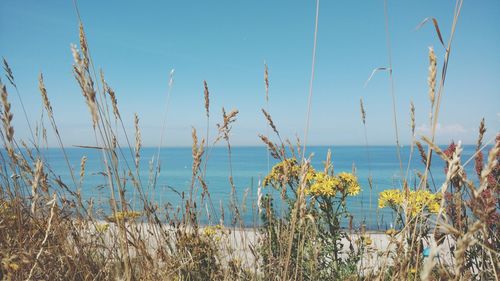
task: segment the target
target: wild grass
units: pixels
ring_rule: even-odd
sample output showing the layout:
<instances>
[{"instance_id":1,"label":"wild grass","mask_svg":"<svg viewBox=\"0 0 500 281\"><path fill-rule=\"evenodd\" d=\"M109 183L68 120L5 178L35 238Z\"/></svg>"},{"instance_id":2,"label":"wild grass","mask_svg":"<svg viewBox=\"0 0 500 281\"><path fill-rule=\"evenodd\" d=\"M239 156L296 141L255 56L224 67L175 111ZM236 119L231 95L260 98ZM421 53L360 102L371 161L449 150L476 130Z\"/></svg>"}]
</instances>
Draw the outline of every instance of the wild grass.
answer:
<instances>
[{"instance_id":1,"label":"wild grass","mask_svg":"<svg viewBox=\"0 0 500 281\"><path fill-rule=\"evenodd\" d=\"M231 134L232 126L237 124L238 110L223 111L215 135L208 139L213 112L210 108L210 94L207 81L200 87L205 103L206 131L203 139L193 127L191 179L187 193L172 189L180 198L180 205L172 207L154 200L154 194L161 169L160 156L166 124L166 112L156 158L150 162L150 179L140 179L142 148L141 124L138 114L134 115L134 143L130 143L119 108L119 95L107 84L102 71L95 72L83 25L79 26L80 45L70 47L74 59L73 72L89 111L89 120L94 132L95 143L85 147L98 152L103 167L101 172L108 190L108 214L98 210L93 199L83 200L82 190L87 176L87 157L82 155L78 172L70 165L62 137L42 74L39 78L39 88L45 113L33 123L23 108L32 138L28 143L16 137L12 121L15 117L10 102L12 88L21 99L11 67L4 58L4 70L10 86L0 83L2 149L0 155L0 278L10 280L499 280L500 268L499 210L500 206L500 134L490 141L484 142L486 127L484 119L480 122L475 154L463 162L461 143L452 143L444 150L434 143L435 130L440 110L451 45L462 2L458 0L454 19L442 66L441 77L438 77L438 61L433 49L429 48L429 68L428 79L432 134L418 141L415 134L415 106L410 105L412 148L416 146L425 169L417 172L419 180L412 183L408 180L411 160L405 173L400 162L401 178L397 185L379 194L378 208L392 208L396 216L392 228L384 232L369 232L364 224L355 227L347 199L358 195L361 188L355 171L335 171L330 150L321 169L314 168L307 150L308 120L303 143L298 138L295 143L281 135L269 111L269 75L267 63L264 68L265 100L264 118L274 135L259 135L276 165L259 181L256 202L251 202L255 227L247 229L242 215L249 211L247 199L248 190L241 196L233 178ZM223 141L228 151L228 177L230 200L227 204L212 202L211 187L207 182L207 169L213 147ZM65 182L44 155L42 144L46 142L45 118L48 122L66 162L72 180ZM445 181L436 184L430 170L433 152L445 162ZM368 163L370 159L367 129L369 117L362 99L360 105ZM393 106L395 97L389 34L387 34L389 62L388 70ZM314 46L308 100L308 117L312 110L315 52ZM466 175L464 167L474 159L476 175ZM372 211L372 168L369 162L370 211ZM314 44L317 39L319 4L317 0ZM396 141L399 145L396 108L394 108ZM172 70L167 98L166 111L173 82ZM436 19L432 19L438 36L443 41ZM202 217L208 217L209 225L200 223ZM485 159L486 147L491 147ZM350 227L340 227L345 221Z\"/></svg>"}]
</instances>

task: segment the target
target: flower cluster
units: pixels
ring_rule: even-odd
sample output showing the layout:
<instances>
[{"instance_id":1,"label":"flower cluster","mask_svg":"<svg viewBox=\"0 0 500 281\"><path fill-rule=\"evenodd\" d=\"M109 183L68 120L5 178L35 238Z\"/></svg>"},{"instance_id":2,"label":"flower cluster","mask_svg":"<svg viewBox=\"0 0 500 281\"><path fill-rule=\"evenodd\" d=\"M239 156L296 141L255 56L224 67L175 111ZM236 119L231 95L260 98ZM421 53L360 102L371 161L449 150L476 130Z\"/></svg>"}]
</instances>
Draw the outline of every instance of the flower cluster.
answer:
<instances>
[{"instance_id":1,"label":"flower cluster","mask_svg":"<svg viewBox=\"0 0 500 281\"><path fill-rule=\"evenodd\" d=\"M439 213L440 205L442 197L441 193L434 194L426 190L420 190L418 191L411 191L409 198L409 204L408 208L411 215L414 216L421 212L427 206L428 211L432 213Z\"/></svg>"},{"instance_id":2,"label":"flower cluster","mask_svg":"<svg viewBox=\"0 0 500 281\"><path fill-rule=\"evenodd\" d=\"M334 176L331 176L323 172L319 172L311 171L306 175L306 179L310 184L309 188L305 190L306 194L311 194L315 196L322 196L331 197L335 196L339 186L341 182L339 178Z\"/></svg>"},{"instance_id":3,"label":"flower cluster","mask_svg":"<svg viewBox=\"0 0 500 281\"><path fill-rule=\"evenodd\" d=\"M122 220L126 221L130 220L134 220L140 217L141 217L142 214L140 212L134 211L119 211L113 216L108 216L107 220L111 222L122 221Z\"/></svg>"},{"instance_id":4,"label":"flower cluster","mask_svg":"<svg viewBox=\"0 0 500 281\"><path fill-rule=\"evenodd\" d=\"M338 176L341 182L340 186L343 192L347 193L349 195L354 196L358 194L361 190L361 189L356 176L350 173L342 172L338 175Z\"/></svg>"},{"instance_id":5,"label":"flower cluster","mask_svg":"<svg viewBox=\"0 0 500 281\"><path fill-rule=\"evenodd\" d=\"M360 186L357 180L357 177L350 173L343 172L338 174L337 176L327 174L323 172L317 172L312 170L307 173L306 179L310 186L304 191L308 194L311 194L315 196L322 196L331 197L335 196L338 191L344 195L356 196L361 190Z\"/></svg>"},{"instance_id":6,"label":"flower cluster","mask_svg":"<svg viewBox=\"0 0 500 281\"><path fill-rule=\"evenodd\" d=\"M430 213L437 213L439 212L442 196L440 193L434 194L426 190L411 191L405 192L395 189L391 189L382 191L379 196L378 206L379 208L390 207L394 209L401 207L406 207L406 211L413 217L424 210L425 207Z\"/></svg>"},{"instance_id":7,"label":"flower cluster","mask_svg":"<svg viewBox=\"0 0 500 281\"><path fill-rule=\"evenodd\" d=\"M401 191L397 189L388 189L390 190L385 190L380 193L379 196L378 207L381 208L388 206L392 208L402 205L402 204L404 200L403 195Z\"/></svg>"},{"instance_id":8,"label":"flower cluster","mask_svg":"<svg viewBox=\"0 0 500 281\"><path fill-rule=\"evenodd\" d=\"M214 236L218 231L222 231L223 230L223 226L221 225L216 225L214 226L206 226L203 230L203 234L206 236Z\"/></svg>"},{"instance_id":9,"label":"flower cluster","mask_svg":"<svg viewBox=\"0 0 500 281\"><path fill-rule=\"evenodd\" d=\"M225 235L227 235L223 226L221 225L216 225L214 226L206 226L203 230L202 234L206 237L210 239L213 239L218 242L222 240Z\"/></svg>"},{"instance_id":10,"label":"flower cluster","mask_svg":"<svg viewBox=\"0 0 500 281\"><path fill-rule=\"evenodd\" d=\"M305 175L305 193L310 195L317 196L334 197L339 192L344 196L356 196L361 190L357 177L351 173L343 172L335 175L321 171L317 171L310 167L309 166ZM275 187L282 187L287 184L299 183L301 167L295 158L290 158L284 160L273 166L272 170L264 179L263 186L267 186L271 185Z\"/></svg>"},{"instance_id":11,"label":"flower cluster","mask_svg":"<svg viewBox=\"0 0 500 281\"><path fill-rule=\"evenodd\" d=\"M292 182L293 180L298 181L300 173L300 167L297 162L296 158L290 158L284 160L280 162L274 166L269 174L265 177L263 182L263 186L273 185L275 187L283 186Z\"/></svg>"}]
</instances>

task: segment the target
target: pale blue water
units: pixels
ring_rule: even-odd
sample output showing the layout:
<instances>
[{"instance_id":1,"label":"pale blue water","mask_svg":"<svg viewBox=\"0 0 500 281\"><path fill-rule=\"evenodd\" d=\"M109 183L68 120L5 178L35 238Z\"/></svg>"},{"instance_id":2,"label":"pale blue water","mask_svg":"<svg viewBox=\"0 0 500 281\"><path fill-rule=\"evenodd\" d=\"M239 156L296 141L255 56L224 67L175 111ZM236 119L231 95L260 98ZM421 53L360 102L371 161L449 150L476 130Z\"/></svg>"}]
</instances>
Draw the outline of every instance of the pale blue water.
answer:
<instances>
[{"instance_id":1,"label":"pale blue water","mask_svg":"<svg viewBox=\"0 0 500 281\"><path fill-rule=\"evenodd\" d=\"M360 195L348 199L348 208L353 216L355 225L359 225L363 221L372 229L386 229L393 220L392 212L388 209L377 209L378 192L391 188L400 188L400 171L395 146L370 146L367 155L367 148L363 146L317 146L307 148L307 153L314 153L312 163L315 168L322 169L328 148L331 148L335 172L350 171L355 167L362 189ZM240 206L246 192L246 211L241 213L245 226L251 227L259 223L256 213L255 206L257 195L257 185L259 177L264 177L268 170L266 147L233 147L232 152L232 171ZM191 181L191 167L192 163L191 148L162 148L161 153L161 171L156 189L146 190L150 196L162 206L169 203L173 206L178 206L181 198L166 185L173 187L178 191L188 194ZM86 175L82 189L83 199L93 198L97 208L101 208L105 211L109 210L108 203L109 194L106 179L100 172L105 170L98 150L70 148L66 152L78 178L81 156L87 156ZM228 205L230 200L229 169L227 148L217 147L211 151L207 169L206 179L213 203L218 217L220 203L225 207L225 224L231 223ZM60 149L49 149L42 152L52 168L66 183L71 183L69 172ZM149 175L149 163L156 152L157 148L144 148L141 153L140 174L143 186L147 186ZM444 163L434 154L431 172L438 187L444 179ZM415 147L410 167L409 178L412 185L415 179L415 170L421 171L425 168ZM132 207L141 208L131 182L127 186L127 196ZM411 147L406 146L401 149L404 170L406 170ZM465 146L462 158L463 163L474 154L474 146ZM373 179L372 202L370 207L370 189L367 181L370 169ZM474 160L465 167L470 178L475 178L473 171ZM124 150L128 163L133 166L129 150ZM277 199L279 193L266 187L264 192L272 192ZM200 217L201 223L208 223L207 216ZM348 220L344 218L342 224L347 226Z\"/></svg>"}]
</instances>

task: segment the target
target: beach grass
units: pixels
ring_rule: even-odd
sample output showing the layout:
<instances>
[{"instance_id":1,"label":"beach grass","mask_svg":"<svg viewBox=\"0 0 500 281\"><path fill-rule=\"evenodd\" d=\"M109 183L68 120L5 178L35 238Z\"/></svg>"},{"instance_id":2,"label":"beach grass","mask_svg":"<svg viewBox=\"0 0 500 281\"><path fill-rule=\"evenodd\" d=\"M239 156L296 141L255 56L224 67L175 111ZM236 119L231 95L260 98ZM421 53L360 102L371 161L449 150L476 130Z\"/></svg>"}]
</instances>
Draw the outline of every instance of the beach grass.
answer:
<instances>
[{"instance_id":1,"label":"beach grass","mask_svg":"<svg viewBox=\"0 0 500 281\"><path fill-rule=\"evenodd\" d=\"M14 93L21 98L13 71L5 58L2 64L9 84L0 83L1 115L0 215L0 279L11 280L499 280L500 268L499 240L500 202L500 134L490 141L483 139L487 128L483 120L479 125L476 151L472 159L461 159L462 143L451 143L444 151L434 141L442 100L453 36L463 2L458 0L448 41L444 42L436 19L423 20L432 24L446 51L440 68L433 49L429 48L429 71L428 78L431 134L419 140L415 134L415 106L410 104L411 159L415 146L425 168L417 173L418 181L409 182L410 166L401 162L397 111L394 87L389 87L393 103L395 139L401 176L398 183L379 194L373 192L369 149L369 137L366 129L369 109L361 101L359 127L363 126L369 169L368 187L361 187L355 171L336 171L330 151L325 156L324 167L320 169L312 167L307 141L309 121L307 116L304 139L292 141L282 136L269 108L269 84L271 79L266 63L263 68L266 106L262 111L269 128L266 134L259 135L275 165L268 167L269 173L258 182L256 200L250 202L238 195L233 178L231 132L233 125L237 124L238 110L223 110L214 132L209 128L215 115L210 106L209 81L204 81L200 90L203 94L207 131L200 133L192 128L192 162L188 192L178 192L182 204L169 209L156 200L152 191L157 186L161 169L160 156L165 134L166 114L159 144L146 179L141 177L142 138L140 116L134 115L134 136L129 136L120 112L119 96L106 81L103 72L95 70L82 21L79 25L79 46L72 45L73 73L88 109L90 125L93 130L96 145L85 147L98 151L102 165L102 173L109 196L109 213L97 209L93 200L83 200L82 189L86 176L86 156L82 157L78 170L70 165L64 144L64 132L60 131L52 108L49 89L45 87L43 75L39 75L39 87L45 115L33 122L23 110L30 132L28 140L18 139L12 121L14 117L10 101ZM370 190L370 207L392 209L396 216L390 230L368 230L365 225L353 226L348 198L356 198L362 188ZM226 206L212 201L207 175L212 150L217 144L227 147L230 200ZM67 164L70 180L65 183L47 159L43 149L48 133L54 134ZM445 161L445 181L434 183L430 169L435 156ZM393 84L389 29L386 25L389 60L389 84ZM315 56L313 51L309 93L309 101L313 95ZM474 160L476 175L465 175L464 165ZM242 219L244 212L253 212L253 227L249 227ZM318 22L319 0L316 12L315 47ZM201 217L208 217L209 224L200 223ZM169 97L173 79L172 70L169 85ZM308 115L314 110L308 102ZM340 225L350 220L347 228Z\"/></svg>"}]
</instances>

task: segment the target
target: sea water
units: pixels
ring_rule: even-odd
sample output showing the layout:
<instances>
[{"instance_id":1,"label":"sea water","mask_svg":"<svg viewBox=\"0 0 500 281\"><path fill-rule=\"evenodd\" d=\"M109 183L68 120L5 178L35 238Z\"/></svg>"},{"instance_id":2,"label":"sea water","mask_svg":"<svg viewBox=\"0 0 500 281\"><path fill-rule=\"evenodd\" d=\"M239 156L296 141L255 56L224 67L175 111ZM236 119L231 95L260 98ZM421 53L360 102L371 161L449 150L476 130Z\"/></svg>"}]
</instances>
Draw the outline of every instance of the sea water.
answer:
<instances>
[{"instance_id":1,"label":"sea water","mask_svg":"<svg viewBox=\"0 0 500 281\"><path fill-rule=\"evenodd\" d=\"M362 189L359 195L347 198L347 209L352 216L355 228L363 223L370 229L388 229L394 221L394 213L388 208L378 209L378 194L385 189L401 188L401 168L395 146L312 146L307 148L307 155L312 155L311 164L317 169L323 169L327 152L331 148L334 173L355 171ZM225 209L224 224L231 224L231 188L229 177L233 177L236 194L236 204L239 208L241 220L245 227L252 227L260 223L256 205L259 180L265 177L276 160L271 158L268 165L268 153L266 147L232 147L230 156L226 147L213 147L205 152L208 157L205 176L210 198L205 200L199 208L200 212L199 220L203 224L220 222L221 209ZM160 152L160 171L154 188L150 185L159 148L142 148L139 166L139 177L146 196L155 201L161 211L167 206L171 213L181 206L181 197L188 198L192 180L192 152L190 146L176 148L162 148ZM92 199L94 209L109 213L109 188L101 150L95 149L67 148L66 152L78 184L81 158L87 156L85 175L81 187L82 198L88 202ZM425 167L416 147L405 146L400 148L402 172L412 187L418 184L417 170L422 172ZM61 149L49 148L41 150L43 157L55 174L72 189L73 185L67 163ZM444 168L445 164L435 153L432 160L429 182L431 190L440 187L445 178ZM118 151L120 178L130 178L123 171L130 167L135 172L134 154L127 148ZM137 191L130 180L125 183L127 201L131 207L139 211L143 208ZM273 196L275 207L286 211L286 203L280 201L280 192L266 186L262 191ZM462 163L471 158L475 151L475 146L463 146ZM474 161L470 161L465 168L469 178L475 178ZM349 218L345 217L341 223L344 227L348 225ZM200 192L201 188L197 182L194 189ZM372 179L372 187L367 183L370 175ZM211 216L206 215L207 208ZM201 167L204 171L204 162ZM180 213L184 208L179 208Z\"/></svg>"}]
</instances>

